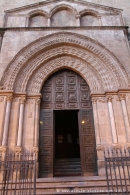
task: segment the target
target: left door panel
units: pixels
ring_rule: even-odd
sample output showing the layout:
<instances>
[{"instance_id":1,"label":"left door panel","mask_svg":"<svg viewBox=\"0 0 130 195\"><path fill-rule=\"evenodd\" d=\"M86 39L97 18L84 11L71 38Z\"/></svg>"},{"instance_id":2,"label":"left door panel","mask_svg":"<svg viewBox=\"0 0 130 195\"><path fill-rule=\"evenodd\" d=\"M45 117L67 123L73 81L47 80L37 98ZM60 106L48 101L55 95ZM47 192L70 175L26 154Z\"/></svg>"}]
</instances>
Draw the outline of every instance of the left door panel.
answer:
<instances>
[{"instance_id":1,"label":"left door panel","mask_svg":"<svg viewBox=\"0 0 130 195\"><path fill-rule=\"evenodd\" d=\"M39 177L53 177L53 110L49 110L41 109L40 114L40 124L39 141Z\"/></svg>"}]
</instances>

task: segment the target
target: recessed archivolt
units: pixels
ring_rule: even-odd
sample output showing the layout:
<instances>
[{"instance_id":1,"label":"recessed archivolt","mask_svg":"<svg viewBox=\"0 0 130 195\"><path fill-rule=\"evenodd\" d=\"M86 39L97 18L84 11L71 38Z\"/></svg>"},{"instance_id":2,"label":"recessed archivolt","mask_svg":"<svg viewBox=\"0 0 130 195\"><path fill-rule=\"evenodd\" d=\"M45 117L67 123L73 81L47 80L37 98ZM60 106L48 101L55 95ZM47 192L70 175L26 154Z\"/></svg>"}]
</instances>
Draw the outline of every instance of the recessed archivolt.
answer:
<instances>
[{"instance_id":1,"label":"recessed archivolt","mask_svg":"<svg viewBox=\"0 0 130 195\"><path fill-rule=\"evenodd\" d=\"M94 10L90 9L86 9L79 12L79 13L81 17L85 15L92 15L96 17L99 17L100 16L98 12Z\"/></svg>"},{"instance_id":2,"label":"recessed archivolt","mask_svg":"<svg viewBox=\"0 0 130 195\"><path fill-rule=\"evenodd\" d=\"M112 83L112 87L124 87L128 87L129 81L128 76L123 66L119 60L107 49L102 45L96 41L88 37L73 33L63 32L59 32L61 33L54 33L54 34L43 37L33 42L21 50L10 63L7 68L5 72L1 81L1 85L6 89L8 90L12 90L14 89L14 85L16 81L16 78L21 75L22 72L25 72L26 68L31 61L30 59L36 59L36 56L41 56L38 54L45 53L46 51L46 55L48 55L48 59L52 57L53 57L53 53L49 51L49 48L56 48L60 46L61 45L70 45L73 49L73 51L76 51L76 48L79 48L79 51L78 51L81 56L80 58L84 59L85 57L88 58L88 53L90 53L95 56L94 62L96 67L100 59L100 62L105 65L103 66L97 71L105 71L109 70L114 77L113 78L113 84L110 78L109 80L109 77L106 81L110 83L111 82ZM80 50L82 50L82 48L85 52L81 54ZM27 75L31 76L32 72L30 70L30 75L26 73ZM66 54L68 52L66 51L63 46L63 48ZM104 68L108 66L108 69ZM22 88L25 89L26 87ZM40 62L39 65L41 64ZM48 54L47 53L48 50Z\"/></svg>"},{"instance_id":3,"label":"recessed archivolt","mask_svg":"<svg viewBox=\"0 0 130 195\"><path fill-rule=\"evenodd\" d=\"M31 76L28 83L27 88L27 93L38 93L40 92L44 82L52 73L60 69L61 69L65 68L70 69L80 74L87 82L91 90L91 94L92 93L104 92L102 91L103 89L102 82L100 78L100 76L97 71L94 70L90 65L86 63L82 60L76 57L66 56L62 56L50 61L42 66L39 67Z\"/></svg>"},{"instance_id":4,"label":"recessed archivolt","mask_svg":"<svg viewBox=\"0 0 130 195\"><path fill-rule=\"evenodd\" d=\"M68 10L72 11L72 12L75 16L75 18L78 14L78 11L69 5L65 4L61 4L59 5L58 5L51 9L50 13L49 14L51 18L56 12L57 12L61 10L67 9Z\"/></svg>"},{"instance_id":5,"label":"recessed archivolt","mask_svg":"<svg viewBox=\"0 0 130 195\"><path fill-rule=\"evenodd\" d=\"M15 88L14 88L16 92L24 92L26 91L26 87L30 77L35 72L37 71L35 70L41 66L44 66L45 63L53 58L55 58L59 56L65 56L63 55L73 56L80 59L85 62L83 68L83 63L80 64L78 60L78 65L76 65L77 69L74 70L83 69L81 68L86 69L85 63L86 63L94 69L100 76L101 83L100 84L102 83L102 87L100 87L100 91L111 90L117 90L118 88L119 78L117 79L115 74L109 70L109 69L105 63L104 63L92 53L83 49L77 47L77 48L70 46L66 45L68 46L61 46L50 50L46 52L41 52L43 53L39 55L28 63L25 68L22 69L18 75L15 83ZM45 68L44 68L46 72L49 71ZM90 85L91 92L93 90ZM88 83L88 84L90 83L86 80Z\"/></svg>"},{"instance_id":6,"label":"recessed archivolt","mask_svg":"<svg viewBox=\"0 0 130 195\"><path fill-rule=\"evenodd\" d=\"M36 10L29 12L28 15L30 18L37 15L42 15L47 17L48 15L48 13L42 10Z\"/></svg>"}]
</instances>

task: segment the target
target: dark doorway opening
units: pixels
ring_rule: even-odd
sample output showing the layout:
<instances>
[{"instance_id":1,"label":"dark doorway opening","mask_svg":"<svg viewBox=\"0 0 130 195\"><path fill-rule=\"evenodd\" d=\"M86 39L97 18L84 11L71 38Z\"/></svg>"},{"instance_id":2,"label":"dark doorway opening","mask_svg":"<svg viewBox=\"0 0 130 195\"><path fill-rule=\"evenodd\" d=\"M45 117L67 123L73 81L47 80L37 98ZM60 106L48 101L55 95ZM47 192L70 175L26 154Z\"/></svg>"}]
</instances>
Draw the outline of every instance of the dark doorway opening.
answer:
<instances>
[{"instance_id":1,"label":"dark doorway opening","mask_svg":"<svg viewBox=\"0 0 130 195\"><path fill-rule=\"evenodd\" d=\"M55 174L53 175L58 176L64 176L77 175L81 175L81 171L80 154L79 136L78 119L78 110L58 110L56 111L55 112L55 168L54 166Z\"/></svg>"}]
</instances>

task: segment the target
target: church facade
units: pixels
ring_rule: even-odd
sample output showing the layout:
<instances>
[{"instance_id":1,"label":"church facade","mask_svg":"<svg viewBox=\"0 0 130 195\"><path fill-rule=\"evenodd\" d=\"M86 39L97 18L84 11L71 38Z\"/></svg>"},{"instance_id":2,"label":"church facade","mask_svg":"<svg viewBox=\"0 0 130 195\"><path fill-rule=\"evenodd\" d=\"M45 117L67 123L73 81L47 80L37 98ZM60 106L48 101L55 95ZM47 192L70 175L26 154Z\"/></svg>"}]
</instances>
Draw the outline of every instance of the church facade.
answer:
<instances>
[{"instance_id":1,"label":"church facade","mask_svg":"<svg viewBox=\"0 0 130 195\"><path fill-rule=\"evenodd\" d=\"M66 0L55 0L49 1L41 2L18 8L5 11L4 26L0 31L1 44L0 59L1 63L0 100L0 152L3 156L6 152L14 152L18 153L27 152L34 152L37 156L37 177L51 177L58 176L55 165L57 159L80 159L81 169L77 174L82 176L97 175L101 176L105 175L104 160L103 149L115 148L130 147L130 48L128 38L128 27L125 26L121 9L76 0L72 1Z\"/></svg>"}]
</instances>

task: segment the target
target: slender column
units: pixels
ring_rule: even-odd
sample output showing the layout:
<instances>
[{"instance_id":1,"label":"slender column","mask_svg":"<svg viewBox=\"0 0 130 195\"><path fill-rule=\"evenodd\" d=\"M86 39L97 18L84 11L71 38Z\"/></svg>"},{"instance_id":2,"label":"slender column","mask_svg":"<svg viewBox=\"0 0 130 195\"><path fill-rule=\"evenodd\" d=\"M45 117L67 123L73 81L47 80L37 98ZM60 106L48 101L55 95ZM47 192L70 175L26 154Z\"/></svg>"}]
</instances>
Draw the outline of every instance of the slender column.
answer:
<instances>
[{"instance_id":1,"label":"slender column","mask_svg":"<svg viewBox=\"0 0 130 195\"><path fill-rule=\"evenodd\" d=\"M51 20L49 16L47 22L49 23L47 24L49 28L51 25Z\"/></svg>"},{"instance_id":2,"label":"slender column","mask_svg":"<svg viewBox=\"0 0 130 195\"><path fill-rule=\"evenodd\" d=\"M77 26L80 26L80 15L78 15L76 16L77 22Z\"/></svg>"},{"instance_id":3,"label":"slender column","mask_svg":"<svg viewBox=\"0 0 130 195\"><path fill-rule=\"evenodd\" d=\"M4 31L0 31L0 52L1 50L3 37L5 32Z\"/></svg>"},{"instance_id":4,"label":"slender column","mask_svg":"<svg viewBox=\"0 0 130 195\"><path fill-rule=\"evenodd\" d=\"M97 17L100 22L100 26L102 26L102 20L101 16L99 16Z\"/></svg>"},{"instance_id":5,"label":"slender column","mask_svg":"<svg viewBox=\"0 0 130 195\"><path fill-rule=\"evenodd\" d=\"M26 20L25 27L29 27L29 21L30 17L28 16L27 15Z\"/></svg>"},{"instance_id":6,"label":"slender column","mask_svg":"<svg viewBox=\"0 0 130 195\"><path fill-rule=\"evenodd\" d=\"M36 99L35 113L35 123L34 136L34 147L38 147L38 143L39 133L39 115L40 105L39 107L40 103L40 99Z\"/></svg>"},{"instance_id":7,"label":"slender column","mask_svg":"<svg viewBox=\"0 0 130 195\"><path fill-rule=\"evenodd\" d=\"M96 145L101 145L100 131L99 124L98 116L97 105L97 98L95 97L92 98L93 106L94 120L95 127L96 141Z\"/></svg>"},{"instance_id":8,"label":"slender column","mask_svg":"<svg viewBox=\"0 0 130 195\"><path fill-rule=\"evenodd\" d=\"M23 127L24 111L24 109L25 97L22 97L20 100L20 105L19 120L18 131L17 146L20 147L21 147L22 143L22 139Z\"/></svg>"},{"instance_id":9,"label":"slender column","mask_svg":"<svg viewBox=\"0 0 130 195\"><path fill-rule=\"evenodd\" d=\"M111 127L113 142L114 144L118 143L117 134L115 122L113 108L112 102L113 96L112 95L108 95L107 98L108 104L109 114Z\"/></svg>"},{"instance_id":10,"label":"slender column","mask_svg":"<svg viewBox=\"0 0 130 195\"><path fill-rule=\"evenodd\" d=\"M126 99L126 94L122 93L119 93L119 97L121 102L122 111L125 125L125 129L126 133L127 142L130 142L130 125L128 116L128 112L127 111L125 99Z\"/></svg>"},{"instance_id":11,"label":"slender column","mask_svg":"<svg viewBox=\"0 0 130 195\"><path fill-rule=\"evenodd\" d=\"M10 118L11 104L13 96L12 95L8 95L10 96L7 96L7 101L5 115L4 127L3 134L2 146L7 146L8 133L9 129L9 122Z\"/></svg>"}]
</instances>

